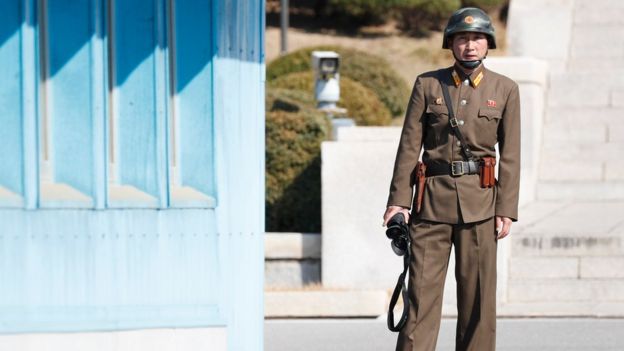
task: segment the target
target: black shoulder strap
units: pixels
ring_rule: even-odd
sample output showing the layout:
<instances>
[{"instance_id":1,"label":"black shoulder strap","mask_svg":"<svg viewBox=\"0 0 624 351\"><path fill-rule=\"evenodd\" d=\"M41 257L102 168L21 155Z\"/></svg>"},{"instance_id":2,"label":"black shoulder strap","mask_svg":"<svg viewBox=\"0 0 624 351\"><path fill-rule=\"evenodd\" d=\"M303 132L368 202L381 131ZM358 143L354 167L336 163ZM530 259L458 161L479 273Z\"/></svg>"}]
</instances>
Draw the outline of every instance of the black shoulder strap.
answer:
<instances>
[{"instance_id":1,"label":"black shoulder strap","mask_svg":"<svg viewBox=\"0 0 624 351\"><path fill-rule=\"evenodd\" d=\"M409 300L405 283L405 279L408 271L410 259L410 244L408 243L404 257L404 268L402 272L399 276L398 280L390 300L389 309L387 317L387 324L390 331L399 332L405 325L408 319L409 307ZM400 295L402 296L403 304L403 309L402 314L398 323L394 326L394 309Z\"/></svg>"},{"instance_id":2,"label":"black shoulder strap","mask_svg":"<svg viewBox=\"0 0 624 351\"><path fill-rule=\"evenodd\" d=\"M459 128L458 121L455 117L452 106L452 101L449 94L448 87L444 82L440 73L438 79L441 86L444 97L444 100L448 110L449 116L449 123L452 130L455 135L459 140L461 145L460 146L464 156L468 160L476 161L477 159L472 152L469 147L464 137Z\"/></svg>"}]
</instances>

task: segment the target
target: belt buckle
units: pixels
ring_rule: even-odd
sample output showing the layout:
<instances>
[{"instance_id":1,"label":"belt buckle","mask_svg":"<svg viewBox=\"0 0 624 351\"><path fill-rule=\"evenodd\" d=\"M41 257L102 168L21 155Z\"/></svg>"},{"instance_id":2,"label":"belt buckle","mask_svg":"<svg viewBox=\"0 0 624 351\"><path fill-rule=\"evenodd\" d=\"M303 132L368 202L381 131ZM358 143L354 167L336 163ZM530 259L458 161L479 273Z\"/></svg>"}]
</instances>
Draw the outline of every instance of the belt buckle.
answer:
<instances>
[{"instance_id":1,"label":"belt buckle","mask_svg":"<svg viewBox=\"0 0 624 351\"><path fill-rule=\"evenodd\" d=\"M453 161L451 164L451 174L454 176L460 176L465 174L464 165L463 161Z\"/></svg>"}]
</instances>

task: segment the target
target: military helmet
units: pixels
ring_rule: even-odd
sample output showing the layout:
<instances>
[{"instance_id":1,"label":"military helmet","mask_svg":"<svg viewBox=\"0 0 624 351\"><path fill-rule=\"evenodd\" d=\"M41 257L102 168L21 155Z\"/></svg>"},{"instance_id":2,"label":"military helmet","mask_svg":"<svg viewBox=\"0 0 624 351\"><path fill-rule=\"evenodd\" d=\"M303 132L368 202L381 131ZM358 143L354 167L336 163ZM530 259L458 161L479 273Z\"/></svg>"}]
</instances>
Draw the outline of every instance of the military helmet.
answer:
<instances>
[{"instance_id":1,"label":"military helmet","mask_svg":"<svg viewBox=\"0 0 624 351\"><path fill-rule=\"evenodd\" d=\"M466 7L455 11L451 16L444 31L443 44L443 49L448 49L448 39L453 35L460 32L476 32L486 34L488 41L488 49L496 49L495 31L490 18L483 10L473 7Z\"/></svg>"}]
</instances>

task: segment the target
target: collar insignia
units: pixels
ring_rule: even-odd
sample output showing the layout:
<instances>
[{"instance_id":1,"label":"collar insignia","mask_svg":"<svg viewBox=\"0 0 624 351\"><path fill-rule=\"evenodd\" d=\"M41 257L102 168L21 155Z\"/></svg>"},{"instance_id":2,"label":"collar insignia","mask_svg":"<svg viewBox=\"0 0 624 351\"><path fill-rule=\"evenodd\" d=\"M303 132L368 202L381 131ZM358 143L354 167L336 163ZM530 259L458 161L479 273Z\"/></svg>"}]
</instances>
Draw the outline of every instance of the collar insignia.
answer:
<instances>
[{"instance_id":1,"label":"collar insignia","mask_svg":"<svg viewBox=\"0 0 624 351\"><path fill-rule=\"evenodd\" d=\"M483 71L481 71L475 78L472 83L473 83L474 87L478 87L483 78Z\"/></svg>"},{"instance_id":2,"label":"collar insignia","mask_svg":"<svg viewBox=\"0 0 624 351\"><path fill-rule=\"evenodd\" d=\"M454 69L452 72L452 76L455 86L457 87L461 84L461 80L458 74Z\"/></svg>"},{"instance_id":3,"label":"collar insignia","mask_svg":"<svg viewBox=\"0 0 624 351\"><path fill-rule=\"evenodd\" d=\"M470 78L471 82L471 83L475 89L479 85L483 78L484 77L483 70L481 70L474 79ZM454 83L454 84L458 88L461 83L461 79L459 75L455 70L452 71L452 76Z\"/></svg>"}]
</instances>

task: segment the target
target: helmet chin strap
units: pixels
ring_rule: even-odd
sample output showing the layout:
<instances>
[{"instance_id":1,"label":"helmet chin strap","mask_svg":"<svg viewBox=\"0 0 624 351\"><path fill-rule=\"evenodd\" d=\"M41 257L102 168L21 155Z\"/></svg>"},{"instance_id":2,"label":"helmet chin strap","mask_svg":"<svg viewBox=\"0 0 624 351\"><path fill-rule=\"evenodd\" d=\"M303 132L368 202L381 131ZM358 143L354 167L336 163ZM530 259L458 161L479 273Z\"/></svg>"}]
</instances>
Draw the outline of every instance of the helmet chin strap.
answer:
<instances>
[{"instance_id":1,"label":"helmet chin strap","mask_svg":"<svg viewBox=\"0 0 624 351\"><path fill-rule=\"evenodd\" d=\"M471 70L477 68L487 56L487 51L485 56L481 59L477 60L463 60L459 59L453 50L451 50L455 59L458 63L461 66L467 69Z\"/></svg>"},{"instance_id":2,"label":"helmet chin strap","mask_svg":"<svg viewBox=\"0 0 624 351\"><path fill-rule=\"evenodd\" d=\"M467 69L474 69L478 67L481 64L482 60L474 60L468 61L462 60L458 60L458 63L463 67Z\"/></svg>"}]
</instances>

